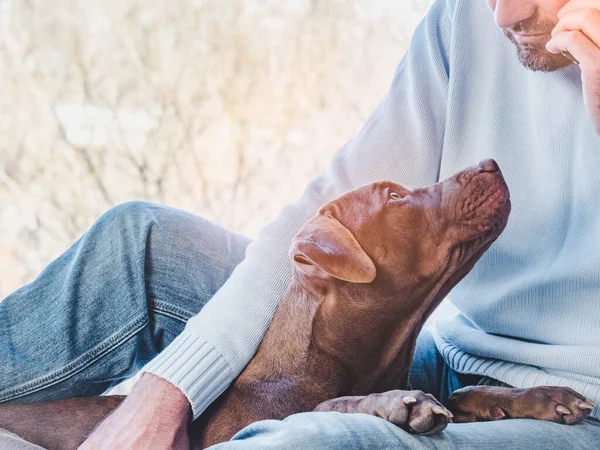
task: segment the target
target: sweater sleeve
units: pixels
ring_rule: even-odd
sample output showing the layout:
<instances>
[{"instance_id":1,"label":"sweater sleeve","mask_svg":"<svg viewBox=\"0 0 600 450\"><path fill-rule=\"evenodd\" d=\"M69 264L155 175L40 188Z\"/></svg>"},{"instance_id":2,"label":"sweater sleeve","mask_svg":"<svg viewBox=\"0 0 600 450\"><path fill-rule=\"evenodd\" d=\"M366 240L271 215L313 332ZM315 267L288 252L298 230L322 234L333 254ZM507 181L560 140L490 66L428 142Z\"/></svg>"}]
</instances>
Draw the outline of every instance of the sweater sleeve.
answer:
<instances>
[{"instance_id":1,"label":"sweater sleeve","mask_svg":"<svg viewBox=\"0 0 600 450\"><path fill-rule=\"evenodd\" d=\"M276 219L261 229L257 238L247 249L245 258L197 316L190 319L183 332L160 354L142 369L163 378L182 390L190 401L195 419L223 392L242 371L256 351L292 276L292 263L288 256L288 249L293 237L304 223L325 203L356 187L376 181L389 180L408 186L422 186L435 183L438 178L445 125L453 13L453 0L436 0L414 33L409 48L395 72L390 90L357 134L335 154L328 169L308 184L300 198L294 203L284 207Z\"/></svg>"}]
</instances>

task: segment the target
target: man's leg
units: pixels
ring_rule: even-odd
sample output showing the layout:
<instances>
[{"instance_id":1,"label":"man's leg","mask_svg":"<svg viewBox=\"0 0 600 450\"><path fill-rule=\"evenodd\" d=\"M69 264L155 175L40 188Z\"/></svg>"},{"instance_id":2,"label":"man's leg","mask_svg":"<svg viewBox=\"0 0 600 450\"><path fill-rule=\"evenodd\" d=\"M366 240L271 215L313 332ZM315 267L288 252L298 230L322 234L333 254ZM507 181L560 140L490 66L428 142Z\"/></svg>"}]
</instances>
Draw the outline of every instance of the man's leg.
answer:
<instances>
[{"instance_id":1,"label":"man's leg","mask_svg":"<svg viewBox=\"0 0 600 450\"><path fill-rule=\"evenodd\" d=\"M311 412L293 415L281 421L271 420L257 422L243 429L228 442L210 448L215 450L294 449L340 449L344 450L373 449L395 449L480 450L497 449L552 450L592 449L600 442L600 422L589 419L580 424L570 426L534 420L523 419L461 424L451 424L439 434L427 436L411 434L380 418L363 414L320 413ZM437 350L431 335L427 330L423 330L419 337L409 376L411 388L431 393L444 404L453 391L469 385L489 384L490 380L482 377L455 373L447 366Z\"/></svg>"},{"instance_id":2,"label":"man's leg","mask_svg":"<svg viewBox=\"0 0 600 450\"><path fill-rule=\"evenodd\" d=\"M211 447L211 450L268 450L275 449L298 450L310 449L345 450L403 449L418 450L487 450L491 449L530 450L553 450L596 449L600 440L600 422L588 419L578 425L565 425L529 419L514 419L489 422L458 424L451 424L439 434L424 436L411 434L380 418L362 414L345 414L334 412L311 412L293 415L281 421L272 420L257 422L243 429L231 441Z\"/></svg>"},{"instance_id":3,"label":"man's leg","mask_svg":"<svg viewBox=\"0 0 600 450\"><path fill-rule=\"evenodd\" d=\"M131 375L172 341L183 329L188 319L198 313L225 281L239 262L244 258L249 239L201 218L182 211L142 202L131 202L113 208L100 218L82 238L43 271L37 279L0 302L0 402L27 403L76 396L97 395Z\"/></svg>"}]
</instances>

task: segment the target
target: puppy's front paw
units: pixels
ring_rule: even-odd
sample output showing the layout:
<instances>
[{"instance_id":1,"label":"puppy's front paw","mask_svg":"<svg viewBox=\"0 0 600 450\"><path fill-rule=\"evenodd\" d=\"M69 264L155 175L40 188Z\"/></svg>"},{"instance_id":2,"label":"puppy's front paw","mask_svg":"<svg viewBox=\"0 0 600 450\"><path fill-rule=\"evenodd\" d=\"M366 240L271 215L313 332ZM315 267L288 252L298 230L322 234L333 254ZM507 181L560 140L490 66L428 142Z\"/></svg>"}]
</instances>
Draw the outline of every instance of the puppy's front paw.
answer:
<instances>
[{"instance_id":1,"label":"puppy's front paw","mask_svg":"<svg viewBox=\"0 0 600 450\"><path fill-rule=\"evenodd\" d=\"M533 418L567 424L573 424L581 422L588 417L595 405L595 404L578 393L569 387L555 386L542 386L524 390L526 391L515 401L516 411L509 411L513 417L519 414Z\"/></svg>"},{"instance_id":2,"label":"puppy's front paw","mask_svg":"<svg viewBox=\"0 0 600 450\"><path fill-rule=\"evenodd\" d=\"M543 386L526 389L521 389L490 386L472 386L453 392L448 401L449 406L456 416L456 422L488 421L509 418L529 418L567 424L576 424L588 417L595 404L569 387L555 386Z\"/></svg>"},{"instance_id":3,"label":"puppy's front paw","mask_svg":"<svg viewBox=\"0 0 600 450\"><path fill-rule=\"evenodd\" d=\"M342 397L326 401L316 407L314 411L333 411L345 413L363 413L377 416L391 422L408 431L420 434L432 434L443 430L452 420L452 413L448 410L431 395L420 391L412 391L394 390L388 392L372 394L367 396L354 396Z\"/></svg>"}]
</instances>

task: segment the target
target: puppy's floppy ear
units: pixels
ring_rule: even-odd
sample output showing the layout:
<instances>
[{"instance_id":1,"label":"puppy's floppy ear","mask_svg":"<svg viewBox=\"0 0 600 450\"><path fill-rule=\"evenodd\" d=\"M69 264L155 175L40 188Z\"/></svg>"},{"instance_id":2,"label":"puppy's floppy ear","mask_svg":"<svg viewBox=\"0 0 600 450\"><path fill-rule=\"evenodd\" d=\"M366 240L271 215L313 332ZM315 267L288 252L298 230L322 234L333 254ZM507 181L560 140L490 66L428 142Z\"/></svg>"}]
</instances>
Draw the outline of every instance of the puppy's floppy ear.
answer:
<instances>
[{"instance_id":1,"label":"puppy's floppy ear","mask_svg":"<svg viewBox=\"0 0 600 450\"><path fill-rule=\"evenodd\" d=\"M327 274L338 279L354 283L370 283L375 279L376 271L374 263L362 248L352 233L337 220L328 214L320 214L308 222L295 237L290 251L290 255L301 270L307 275L315 276Z\"/></svg>"}]
</instances>

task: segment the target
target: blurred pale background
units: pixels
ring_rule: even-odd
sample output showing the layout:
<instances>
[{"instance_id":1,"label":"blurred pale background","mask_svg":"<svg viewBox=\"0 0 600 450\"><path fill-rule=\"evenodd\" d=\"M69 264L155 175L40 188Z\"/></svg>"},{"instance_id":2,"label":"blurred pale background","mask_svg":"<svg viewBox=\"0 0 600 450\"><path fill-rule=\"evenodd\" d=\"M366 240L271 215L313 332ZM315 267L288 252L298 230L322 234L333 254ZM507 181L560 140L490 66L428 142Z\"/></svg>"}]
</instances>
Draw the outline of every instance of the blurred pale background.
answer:
<instances>
[{"instance_id":1,"label":"blurred pale background","mask_svg":"<svg viewBox=\"0 0 600 450\"><path fill-rule=\"evenodd\" d=\"M428 0L15 0L0 0L0 300L33 278L76 239L109 207L128 200L145 199L189 210L252 237L288 203L298 198L306 183L324 169L335 151L354 133L386 91L395 68L407 48L413 30L432 2Z\"/></svg>"}]
</instances>

